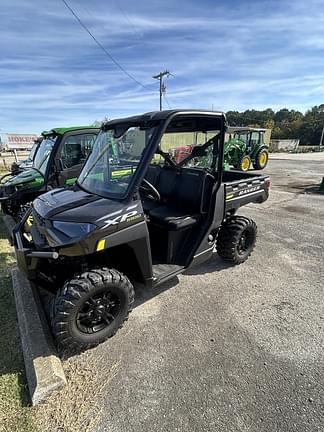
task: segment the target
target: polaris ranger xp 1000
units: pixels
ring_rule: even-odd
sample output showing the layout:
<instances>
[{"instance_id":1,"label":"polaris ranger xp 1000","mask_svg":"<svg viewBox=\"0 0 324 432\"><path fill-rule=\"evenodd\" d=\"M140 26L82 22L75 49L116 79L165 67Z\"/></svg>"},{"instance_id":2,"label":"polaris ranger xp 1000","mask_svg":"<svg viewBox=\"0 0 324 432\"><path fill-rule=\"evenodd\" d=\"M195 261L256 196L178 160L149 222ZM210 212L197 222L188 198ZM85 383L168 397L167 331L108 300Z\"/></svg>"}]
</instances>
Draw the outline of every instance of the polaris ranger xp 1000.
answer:
<instances>
[{"instance_id":1,"label":"polaris ranger xp 1000","mask_svg":"<svg viewBox=\"0 0 324 432\"><path fill-rule=\"evenodd\" d=\"M52 292L53 300L49 310L52 331L60 347L79 350L98 344L114 334L127 318L133 304L136 284L140 283L151 289L198 263L208 260L216 249L224 260L237 264L243 263L253 250L256 239L256 224L252 219L234 214L240 206L253 202L261 203L268 198L270 180L268 176L234 171L224 172L223 165L224 135L227 126L224 113L190 110L172 110L151 113L107 122L103 126L92 151L74 186L50 191L36 199L31 208L14 230L14 241L19 265L36 284ZM191 137L193 141L192 151L178 163L172 157L175 148ZM30 234L24 231L24 223L31 211L34 219Z\"/></svg>"}]
</instances>

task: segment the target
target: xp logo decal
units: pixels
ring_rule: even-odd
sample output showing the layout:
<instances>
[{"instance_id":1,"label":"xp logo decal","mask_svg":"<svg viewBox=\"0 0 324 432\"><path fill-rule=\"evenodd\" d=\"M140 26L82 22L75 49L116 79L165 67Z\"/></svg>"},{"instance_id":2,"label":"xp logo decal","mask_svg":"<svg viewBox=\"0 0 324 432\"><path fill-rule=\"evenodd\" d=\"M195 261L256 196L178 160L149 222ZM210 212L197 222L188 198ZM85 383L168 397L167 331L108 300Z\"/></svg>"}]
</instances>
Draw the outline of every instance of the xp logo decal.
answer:
<instances>
[{"instance_id":1,"label":"xp logo decal","mask_svg":"<svg viewBox=\"0 0 324 432\"><path fill-rule=\"evenodd\" d=\"M132 206L127 208L126 211L128 211L127 213L121 214L113 218L104 220L105 225L101 228L106 228L110 226L119 224L119 223L135 221L136 220L142 218L142 214L141 214L134 208L138 206ZM112 216L117 214L115 213L121 213L121 209L120 211L114 213L108 216ZM133 209L135 210L130 210Z\"/></svg>"}]
</instances>

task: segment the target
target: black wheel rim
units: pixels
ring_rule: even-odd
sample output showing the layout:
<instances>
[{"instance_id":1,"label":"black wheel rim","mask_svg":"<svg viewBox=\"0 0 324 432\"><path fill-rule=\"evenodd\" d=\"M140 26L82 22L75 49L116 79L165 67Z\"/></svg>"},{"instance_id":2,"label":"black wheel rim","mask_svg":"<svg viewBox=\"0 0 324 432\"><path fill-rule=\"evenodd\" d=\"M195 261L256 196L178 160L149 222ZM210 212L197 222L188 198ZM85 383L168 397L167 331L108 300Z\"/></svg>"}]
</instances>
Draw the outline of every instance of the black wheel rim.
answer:
<instances>
[{"instance_id":1,"label":"black wheel rim","mask_svg":"<svg viewBox=\"0 0 324 432\"><path fill-rule=\"evenodd\" d=\"M245 230L242 234L240 238L238 243L237 250L239 255L244 255L250 250L253 243L253 236L251 232L247 230Z\"/></svg>"},{"instance_id":2,"label":"black wheel rim","mask_svg":"<svg viewBox=\"0 0 324 432\"><path fill-rule=\"evenodd\" d=\"M118 296L106 290L89 297L81 306L77 314L76 319L77 327L81 332L91 334L99 332L110 326L119 314L120 310L120 300Z\"/></svg>"}]
</instances>

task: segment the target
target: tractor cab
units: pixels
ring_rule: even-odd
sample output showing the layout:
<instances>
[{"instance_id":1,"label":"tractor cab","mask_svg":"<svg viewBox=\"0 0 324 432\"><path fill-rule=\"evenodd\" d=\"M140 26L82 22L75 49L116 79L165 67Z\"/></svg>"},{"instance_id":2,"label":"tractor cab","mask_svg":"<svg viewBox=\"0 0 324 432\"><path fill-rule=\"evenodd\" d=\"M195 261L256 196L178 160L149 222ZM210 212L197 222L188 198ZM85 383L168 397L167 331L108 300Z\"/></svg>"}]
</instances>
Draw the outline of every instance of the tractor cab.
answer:
<instances>
[{"instance_id":1,"label":"tractor cab","mask_svg":"<svg viewBox=\"0 0 324 432\"><path fill-rule=\"evenodd\" d=\"M224 161L227 165L243 171L248 171L253 164L254 169L263 169L267 164L269 156L268 153L268 148L263 139L267 129L246 127L229 127L228 129L229 139L225 142Z\"/></svg>"},{"instance_id":2,"label":"tractor cab","mask_svg":"<svg viewBox=\"0 0 324 432\"><path fill-rule=\"evenodd\" d=\"M233 138L233 139L242 141L246 144L247 148L250 152L257 146L264 145L264 134L266 130L267 129L253 128L243 128L241 129L237 129L233 131L235 132L231 134Z\"/></svg>"}]
</instances>

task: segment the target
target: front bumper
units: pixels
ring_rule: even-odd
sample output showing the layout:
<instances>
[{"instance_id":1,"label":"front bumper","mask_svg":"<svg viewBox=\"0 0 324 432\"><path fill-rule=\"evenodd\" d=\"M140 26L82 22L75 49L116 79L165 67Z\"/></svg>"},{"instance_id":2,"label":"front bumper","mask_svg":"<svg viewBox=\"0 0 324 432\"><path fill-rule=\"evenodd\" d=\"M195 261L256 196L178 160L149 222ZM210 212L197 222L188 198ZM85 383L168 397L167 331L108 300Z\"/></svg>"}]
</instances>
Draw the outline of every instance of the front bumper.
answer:
<instances>
[{"instance_id":1,"label":"front bumper","mask_svg":"<svg viewBox=\"0 0 324 432\"><path fill-rule=\"evenodd\" d=\"M51 250L37 250L34 245L32 241L28 239L25 235L25 229L24 229L27 219L31 215L32 209L29 209L25 214L21 221L17 224L13 230L12 235L18 266L23 272L27 275L28 279L35 279L36 275L36 270L40 259L57 259L59 256L58 252Z\"/></svg>"}]
</instances>

